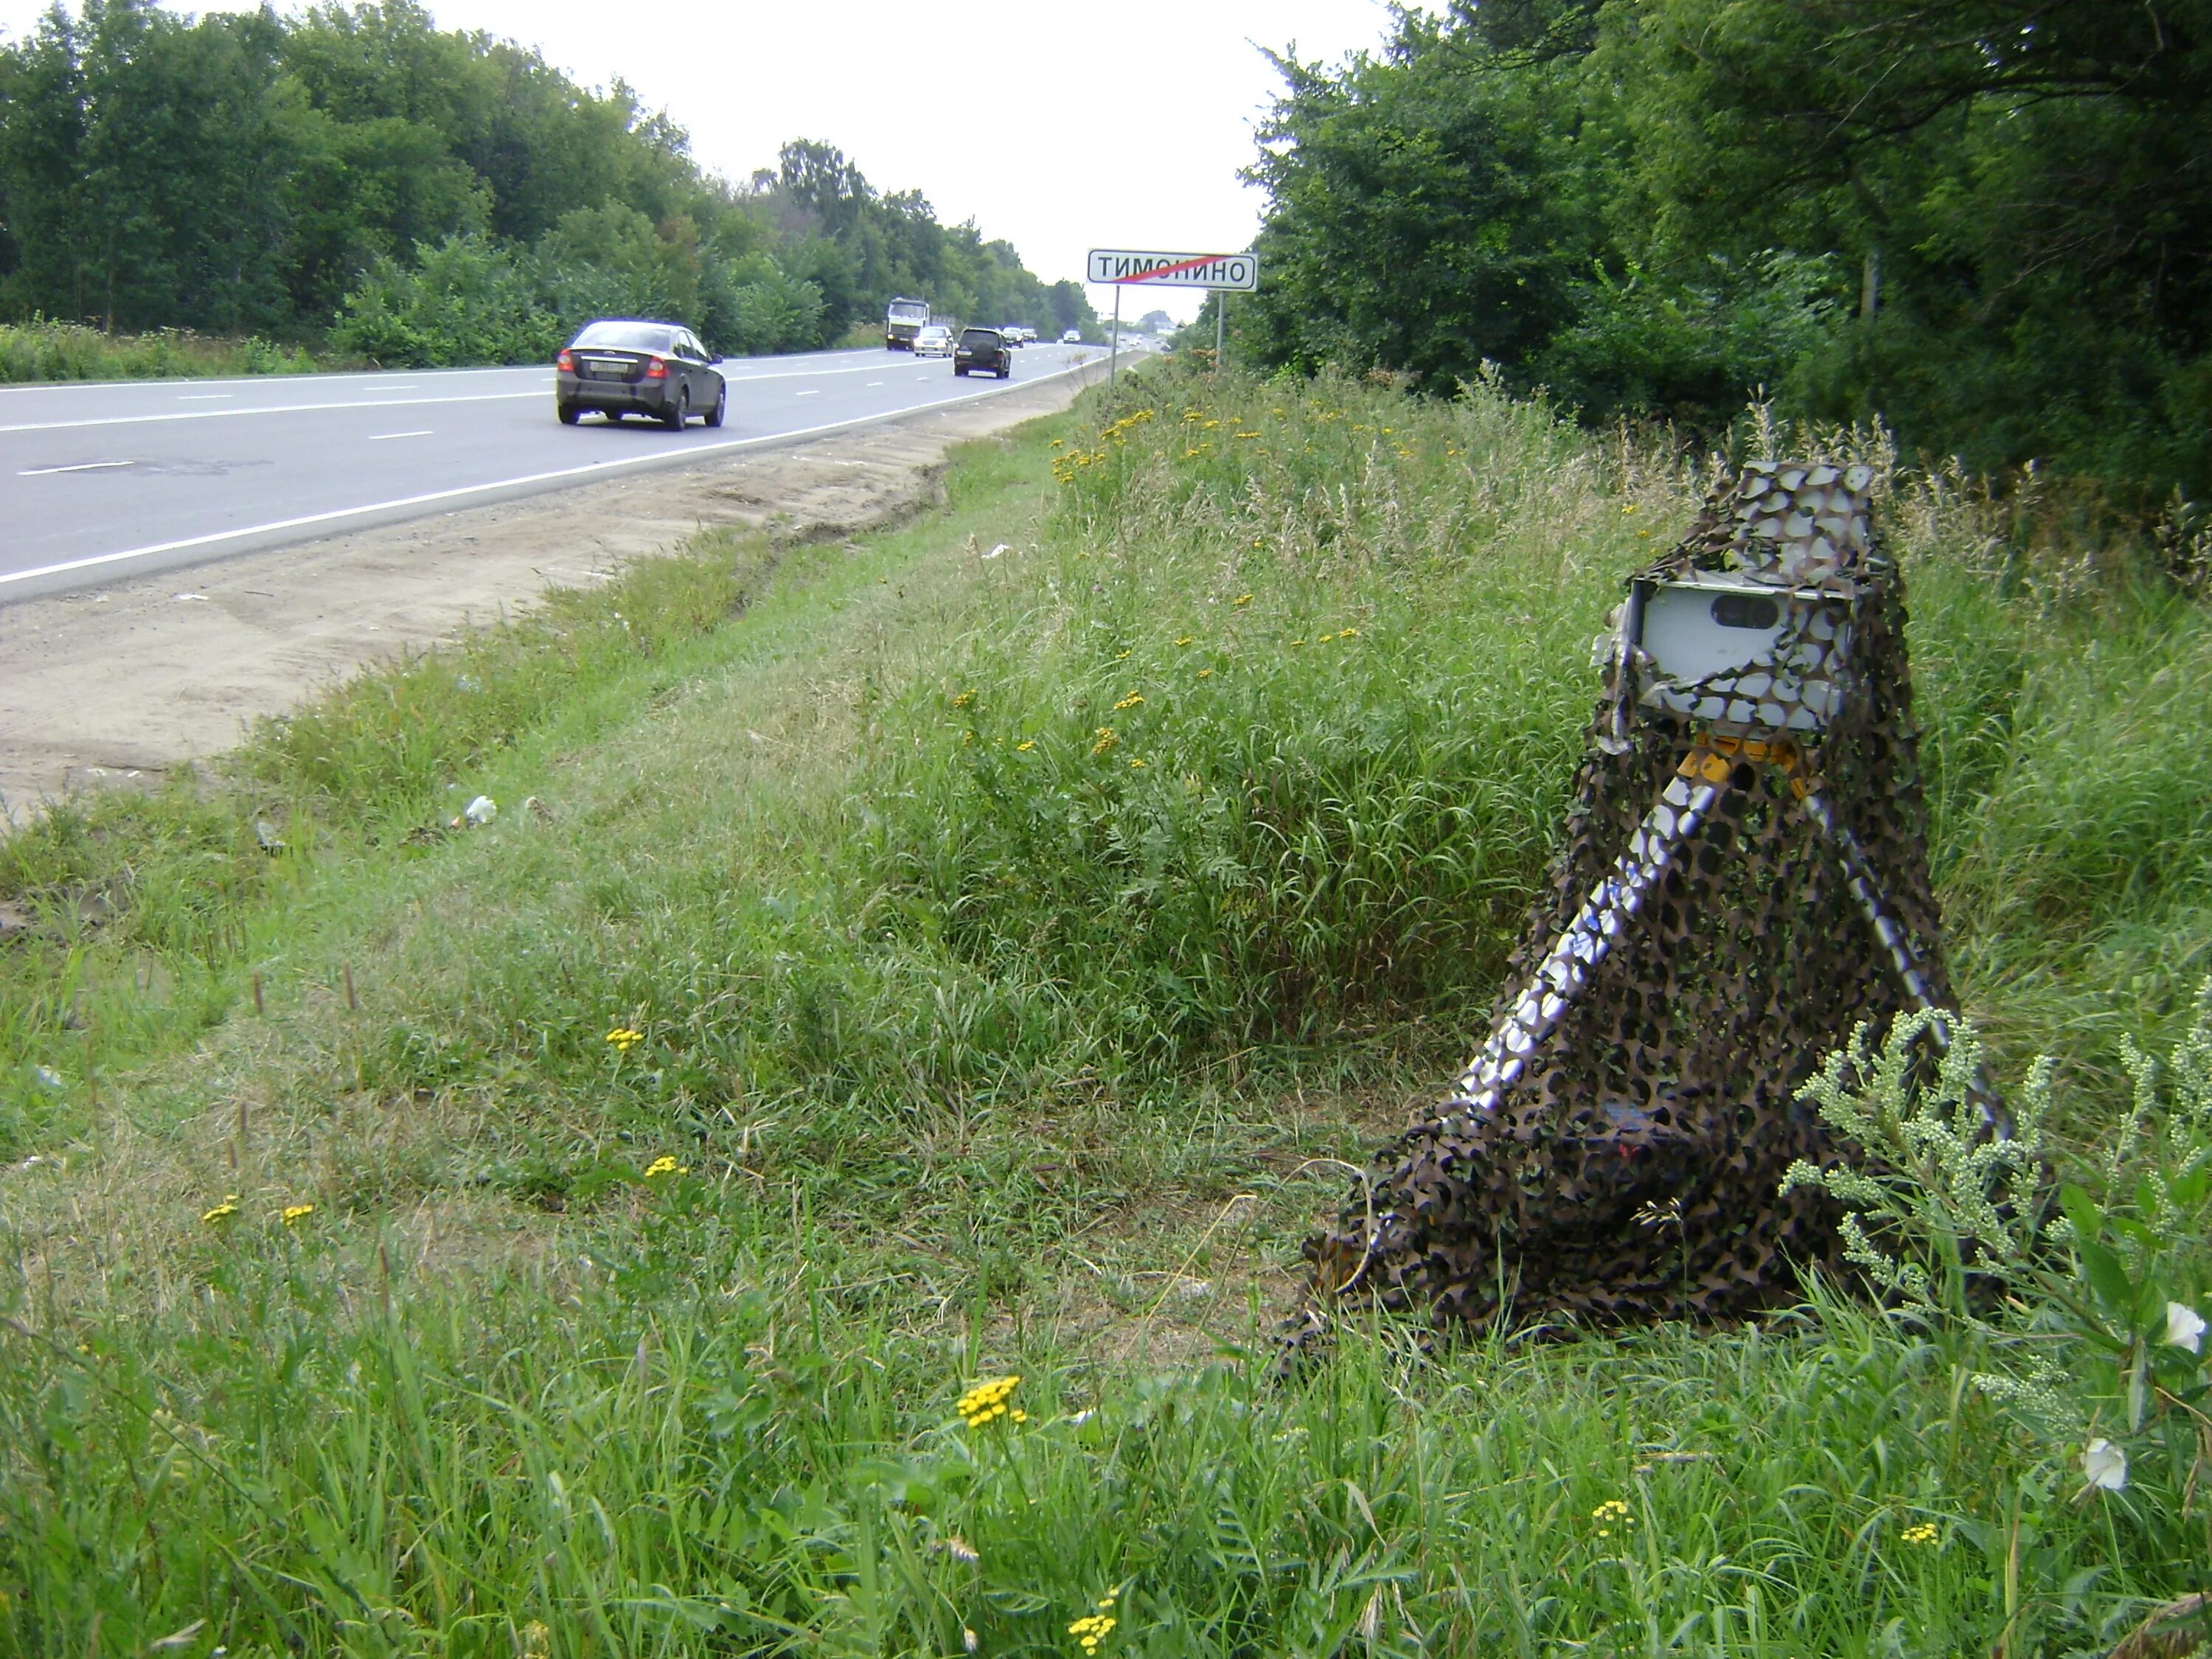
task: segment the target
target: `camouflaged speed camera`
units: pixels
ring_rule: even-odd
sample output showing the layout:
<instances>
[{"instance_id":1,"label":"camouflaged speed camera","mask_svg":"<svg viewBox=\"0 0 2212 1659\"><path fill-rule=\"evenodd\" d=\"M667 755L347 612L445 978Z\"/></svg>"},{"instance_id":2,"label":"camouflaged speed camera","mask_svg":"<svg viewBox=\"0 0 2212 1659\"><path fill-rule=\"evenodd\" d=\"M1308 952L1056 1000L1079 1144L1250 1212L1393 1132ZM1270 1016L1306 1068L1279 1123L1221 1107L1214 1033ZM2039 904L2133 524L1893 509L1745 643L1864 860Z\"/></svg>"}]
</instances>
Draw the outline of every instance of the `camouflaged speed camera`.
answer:
<instances>
[{"instance_id":1,"label":"camouflaged speed camera","mask_svg":"<svg viewBox=\"0 0 2212 1659\"><path fill-rule=\"evenodd\" d=\"M1815 588L1778 587L1734 572L1694 572L1669 580L1637 580L1622 619L1624 654L1638 665L1641 706L1700 721L1716 732L1741 736L1819 732L1830 725L1840 706L1851 632L1850 600Z\"/></svg>"},{"instance_id":2,"label":"camouflaged speed camera","mask_svg":"<svg viewBox=\"0 0 2212 1659\"><path fill-rule=\"evenodd\" d=\"M1594 645L1607 675L1549 889L1534 907L1481 1044L1449 1094L1382 1151L1331 1224L1306 1243L1311 1292L1285 1329L1286 1351L1301 1353L1354 1296L1389 1309L1425 1304L1442 1328L1742 1316L1801 1295L1802 1268L1842 1259L1833 1217L1786 1174L1832 1157L1835 1139L1801 1094L1807 1075L1870 1024L1917 1012L1929 1061L1950 1046L1954 1017L1931 884L1898 574L1870 528L1871 467L1769 459L1722 476L1674 549L1631 576L1621 608ZM2002 1101L1978 1068L1966 1092L1989 1135L2007 1133Z\"/></svg>"},{"instance_id":3,"label":"camouflaged speed camera","mask_svg":"<svg viewBox=\"0 0 2212 1659\"><path fill-rule=\"evenodd\" d=\"M1723 521L1731 555L1720 568L1684 560L1638 575L1620 611L1612 654L1620 669L1611 749L1626 744L1632 714L1670 716L1698 723L1715 734L1741 738L1820 734L1837 720L1850 679L1854 610L1870 547L1867 514L1870 476L1865 467L1784 466L1769 463L1746 468Z\"/></svg>"}]
</instances>

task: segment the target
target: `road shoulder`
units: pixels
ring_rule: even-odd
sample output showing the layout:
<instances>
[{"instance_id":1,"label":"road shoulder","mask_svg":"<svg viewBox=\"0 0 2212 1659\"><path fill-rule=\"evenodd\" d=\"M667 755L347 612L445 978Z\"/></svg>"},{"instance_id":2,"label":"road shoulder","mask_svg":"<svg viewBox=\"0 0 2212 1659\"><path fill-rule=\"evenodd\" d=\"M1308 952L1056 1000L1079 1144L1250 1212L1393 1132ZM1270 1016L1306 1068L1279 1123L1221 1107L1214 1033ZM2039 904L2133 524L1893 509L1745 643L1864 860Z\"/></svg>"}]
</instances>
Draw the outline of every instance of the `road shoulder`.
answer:
<instances>
[{"instance_id":1,"label":"road shoulder","mask_svg":"<svg viewBox=\"0 0 2212 1659\"><path fill-rule=\"evenodd\" d=\"M1066 406L1082 386L1105 374L1103 362L1095 373L791 445L286 546L160 574L0 607L0 815L15 818L70 790L141 784L234 744L255 718L285 711L310 692L377 660L436 646L470 628L531 607L550 587L592 586L629 559L667 550L702 527L732 526L808 540L854 533L929 505L948 448Z\"/></svg>"}]
</instances>

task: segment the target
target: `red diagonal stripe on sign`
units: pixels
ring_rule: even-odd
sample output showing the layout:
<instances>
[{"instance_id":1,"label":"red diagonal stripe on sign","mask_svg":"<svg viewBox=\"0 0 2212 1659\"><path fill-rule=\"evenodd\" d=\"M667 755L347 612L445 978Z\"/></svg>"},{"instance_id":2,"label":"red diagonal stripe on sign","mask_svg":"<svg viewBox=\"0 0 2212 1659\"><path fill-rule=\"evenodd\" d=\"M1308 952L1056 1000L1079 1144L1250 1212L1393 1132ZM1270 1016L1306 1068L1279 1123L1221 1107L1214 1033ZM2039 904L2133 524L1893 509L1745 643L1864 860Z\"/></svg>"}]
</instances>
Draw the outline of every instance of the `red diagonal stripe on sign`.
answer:
<instances>
[{"instance_id":1,"label":"red diagonal stripe on sign","mask_svg":"<svg viewBox=\"0 0 2212 1659\"><path fill-rule=\"evenodd\" d=\"M1182 272L1231 256L1210 253L1199 256L1174 264L1160 267L1141 273L1109 279L1109 285L1139 283Z\"/></svg>"}]
</instances>

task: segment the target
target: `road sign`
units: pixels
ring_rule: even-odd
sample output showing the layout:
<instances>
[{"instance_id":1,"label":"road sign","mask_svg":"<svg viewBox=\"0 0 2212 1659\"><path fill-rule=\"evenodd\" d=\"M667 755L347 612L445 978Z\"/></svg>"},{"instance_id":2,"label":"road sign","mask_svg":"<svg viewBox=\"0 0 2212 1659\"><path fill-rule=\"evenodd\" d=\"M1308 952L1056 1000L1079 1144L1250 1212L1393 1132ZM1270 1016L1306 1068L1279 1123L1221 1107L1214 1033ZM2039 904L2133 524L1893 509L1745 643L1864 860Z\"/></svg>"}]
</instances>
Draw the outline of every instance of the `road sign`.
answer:
<instances>
[{"instance_id":1,"label":"road sign","mask_svg":"<svg viewBox=\"0 0 2212 1659\"><path fill-rule=\"evenodd\" d=\"M1255 291L1258 286L1257 262L1253 253L1194 253L1126 250L1093 249L1089 253L1088 280L1093 283Z\"/></svg>"}]
</instances>

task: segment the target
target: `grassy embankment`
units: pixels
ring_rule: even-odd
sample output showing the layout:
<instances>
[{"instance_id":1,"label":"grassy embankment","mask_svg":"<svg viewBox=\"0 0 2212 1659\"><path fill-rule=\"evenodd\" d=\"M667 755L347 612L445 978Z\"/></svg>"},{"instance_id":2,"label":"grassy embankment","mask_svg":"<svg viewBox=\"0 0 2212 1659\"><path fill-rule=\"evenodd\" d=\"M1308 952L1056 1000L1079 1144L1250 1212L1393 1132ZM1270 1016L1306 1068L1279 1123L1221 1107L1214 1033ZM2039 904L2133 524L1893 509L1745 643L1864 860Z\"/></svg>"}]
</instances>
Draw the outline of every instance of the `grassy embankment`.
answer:
<instances>
[{"instance_id":1,"label":"grassy embankment","mask_svg":"<svg viewBox=\"0 0 2212 1659\"><path fill-rule=\"evenodd\" d=\"M1972 1388L1972 1343L1854 1316L1419 1356L1387 1328L1286 1389L1248 1362L1289 1291L1296 1242L1363 1147L1461 1058L1537 879L1593 687L1586 649L1626 571L1686 520L1692 494L1675 462L1604 447L1486 392L1443 408L1371 386L1162 380L964 454L943 513L850 550L707 543L453 653L356 681L243 749L231 793L89 802L0 844L0 893L39 924L0 948L8 1150L41 1161L0 1178L13 1255L0 1339L0 1649L253 1653L958 1653L1071 1652L1109 1596L1102 1653L1910 1653L2103 1651L2152 1601L2202 1586L2203 1501L2140 1449L2128 1490L2077 1498L2079 1444L2035 1433ZM1921 484L1888 507L1911 579L1941 878L1964 990L2011 1080L2039 1048L2061 1053L2065 1131L2091 1143L2120 1109L2119 1036L2171 1037L2205 962L2212 904L2212 630L2201 607L2123 558L2087 562L1948 490ZM1012 1417L963 1428L953 1403L976 1378L1021 1373ZM441 830L480 791L502 809L489 829Z\"/></svg>"}]
</instances>

